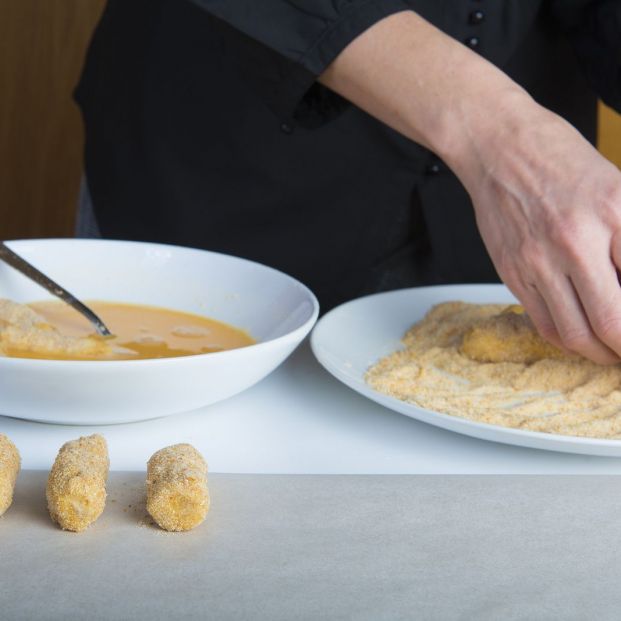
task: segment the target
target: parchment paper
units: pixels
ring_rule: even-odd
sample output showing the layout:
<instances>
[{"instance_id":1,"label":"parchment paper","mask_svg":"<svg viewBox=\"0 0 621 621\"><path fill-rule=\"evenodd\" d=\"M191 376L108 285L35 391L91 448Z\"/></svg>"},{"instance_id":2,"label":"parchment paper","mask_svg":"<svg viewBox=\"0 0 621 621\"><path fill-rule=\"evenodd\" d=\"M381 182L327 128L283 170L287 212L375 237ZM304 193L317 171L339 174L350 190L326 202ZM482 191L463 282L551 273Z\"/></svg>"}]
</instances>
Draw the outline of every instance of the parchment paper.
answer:
<instances>
[{"instance_id":1,"label":"parchment paper","mask_svg":"<svg viewBox=\"0 0 621 621\"><path fill-rule=\"evenodd\" d=\"M189 533L166 533L151 525L143 507L143 473L112 473L109 483L109 499L103 516L86 532L77 534L60 531L48 518L44 496L46 472L22 472L14 504L0 521L0 619L289 619L442 619L619 619L621 564L619 557L621 502L621 477L329 476L211 475L212 508L205 523Z\"/></svg>"}]
</instances>

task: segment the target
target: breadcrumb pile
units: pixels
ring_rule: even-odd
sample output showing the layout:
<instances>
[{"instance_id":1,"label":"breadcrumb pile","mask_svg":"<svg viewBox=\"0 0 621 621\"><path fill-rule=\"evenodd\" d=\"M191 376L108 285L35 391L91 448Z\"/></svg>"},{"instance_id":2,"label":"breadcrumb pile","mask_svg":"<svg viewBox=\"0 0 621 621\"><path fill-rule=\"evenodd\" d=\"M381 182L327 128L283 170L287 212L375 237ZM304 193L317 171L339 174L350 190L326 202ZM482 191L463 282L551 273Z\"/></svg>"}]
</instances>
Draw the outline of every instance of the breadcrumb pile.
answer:
<instances>
[{"instance_id":1,"label":"breadcrumb pile","mask_svg":"<svg viewBox=\"0 0 621 621\"><path fill-rule=\"evenodd\" d=\"M377 391L427 409L485 423L556 434L602 438L621 438L621 365L601 366L579 356L567 356L541 339L519 307L496 304L477 305L460 302L447 302L433 307L421 321L408 330L403 339L404 348L382 359L367 371L366 381Z\"/></svg>"}]
</instances>

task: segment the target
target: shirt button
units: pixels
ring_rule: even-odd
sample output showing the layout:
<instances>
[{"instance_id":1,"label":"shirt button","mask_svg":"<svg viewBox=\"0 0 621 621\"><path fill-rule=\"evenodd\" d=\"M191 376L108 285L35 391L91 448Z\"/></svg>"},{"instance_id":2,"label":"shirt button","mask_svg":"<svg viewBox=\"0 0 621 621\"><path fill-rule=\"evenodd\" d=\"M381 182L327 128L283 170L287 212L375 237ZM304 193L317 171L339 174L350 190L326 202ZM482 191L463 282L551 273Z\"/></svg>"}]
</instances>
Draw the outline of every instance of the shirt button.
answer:
<instances>
[{"instance_id":1,"label":"shirt button","mask_svg":"<svg viewBox=\"0 0 621 621\"><path fill-rule=\"evenodd\" d=\"M465 45L466 45L471 48L474 49L478 47L480 43L480 39L478 37L474 36L469 36L471 37L467 37L464 41Z\"/></svg>"},{"instance_id":2,"label":"shirt button","mask_svg":"<svg viewBox=\"0 0 621 621\"><path fill-rule=\"evenodd\" d=\"M474 25L478 25L482 23L485 19L485 15L483 11L479 10L475 10L470 13L468 18L469 24Z\"/></svg>"},{"instance_id":3,"label":"shirt button","mask_svg":"<svg viewBox=\"0 0 621 621\"><path fill-rule=\"evenodd\" d=\"M293 130L292 126L286 123L282 123L280 127L281 131L286 134L290 134L294 131Z\"/></svg>"},{"instance_id":4,"label":"shirt button","mask_svg":"<svg viewBox=\"0 0 621 621\"><path fill-rule=\"evenodd\" d=\"M427 164L426 170L427 171L425 171L427 175L436 175L440 173L441 169L440 165L437 163L433 163L428 165Z\"/></svg>"}]
</instances>

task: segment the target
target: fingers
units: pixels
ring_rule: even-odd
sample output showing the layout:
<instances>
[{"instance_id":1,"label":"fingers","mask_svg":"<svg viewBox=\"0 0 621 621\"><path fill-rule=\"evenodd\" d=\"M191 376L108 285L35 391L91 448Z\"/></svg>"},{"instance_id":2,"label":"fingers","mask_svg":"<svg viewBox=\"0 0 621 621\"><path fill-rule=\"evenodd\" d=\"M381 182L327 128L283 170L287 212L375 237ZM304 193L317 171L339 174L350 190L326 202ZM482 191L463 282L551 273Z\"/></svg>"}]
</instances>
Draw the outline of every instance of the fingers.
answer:
<instances>
[{"instance_id":1,"label":"fingers","mask_svg":"<svg viewBox=\"0 0 621 621\"><path fill-rule=\"evenodd\" d=\"M611 347L610 339L606 338L602 322L605 315L597 310L603 307L595 300L601 300L602 291L598 291L599 297L591 290L584 290L585 279L580 279L576 287L570 278L561 274L540 284L538 288L542 295L556 328L561 343L564 348L588 358L600 364L613 364L619 362L619 357ZM621 316L617 327L621 327Z\"/></svg>"},{"instance_id":2,"label":"fingers","mask_svg":"<svg viewBox=\"0 0 621 621\"><path fill-rule=\"evenodd\" d=\"M611 350L621 356L621 288L618 281L617 270L607 257L597 262L593 260L588 264L603 266L596 272L581 271L572 276L573 281L577 294L582 302L583 307L594 335Z\"/></svg>"},{"instance_id":3,"label":"fingers","mask_svg":"<svg viewBox=\"0 0 621 621\"><path fill-rule=\"evenodd\" d=\"M534 285L527 285L514 292L520 300L538 332L544 339L560 349L564 349L562 342L545 301Z\"/></svg>"},{"instance_id":4,"label":"fingers","mask_svg":"<svg viewBox=\"0 0 621 621\"><path fill-rule=\"evenodd\" d=\"M538 284L507 284L521 301L540 335L547 341L569 354L576 353L601 364L613 364L619 362L619 357L602 339L592 327L592 319L585 311L581 302L582 296L578 294L570 278L563 274L541 279Z\"/></svg>"},{"instance_id":5,"label":"fingers","mask_svg":"<svg viewBox=\"0 0 621 621\"><path fill-rule=\"evenodd\" d=\"M611 258L615 267L617 271L621 269L621 230L617 230L613 235L611 241Z\"/></svg>"}]
</instances>

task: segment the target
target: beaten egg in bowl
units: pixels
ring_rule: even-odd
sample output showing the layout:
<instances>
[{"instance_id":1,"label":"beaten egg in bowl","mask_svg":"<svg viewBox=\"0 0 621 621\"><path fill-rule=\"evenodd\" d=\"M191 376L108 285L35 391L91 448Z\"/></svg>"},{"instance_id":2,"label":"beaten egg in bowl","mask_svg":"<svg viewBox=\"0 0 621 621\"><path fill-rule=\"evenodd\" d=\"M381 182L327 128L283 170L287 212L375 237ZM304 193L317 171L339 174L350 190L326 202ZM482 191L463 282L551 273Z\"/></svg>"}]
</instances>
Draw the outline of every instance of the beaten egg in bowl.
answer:
<instances>
[{"instance_id":1,"label":"beaten egg in bowl","mask_svg":"<svg viewBox=\"0 0 621 621\"><path fill-rule=\"evenodd\" d=\"M141 358L130 352L127 359L69 359L61 357L0 356L0 415L65 424L106 424L136 421L193 410L237 394L264 378L284 361L311 330L320 311L314 294L299 281L277 270L255 262L218 253L170 245L107 240L49 239L7 242L11 248L82 301L103 300L112 306L107 310L92 303L121 339L114 347L142 349L143 355L150 347L150 355ZM53 300L42 301L42 289L12 268L0 262L0 298L26 305L36 314L49 317L43 322L66 330L64 313ZM140 318L123 338L124 329L112 315L125 312L127 305L140 307ZM165 347L156 328L164 322L170 328ZM173 357L158 357L158 347L184 352ZM236 347L231 349L220 337L225 326ZM186 353L193 347L210 348L218 351ZM144 323L151 311L160 317L155 323ZM208 322L188 323L189 314ZM200 345L197 339L198 332L207 338ZM167 316L166 310L182 315Z\"/></svg>"},{"instance_id":2,"label":"beaten egg in bowl","mask_svg":"<svg viewBox=\"0 0 621 621\"><path fill-rule=\"evenodd\" d=\"M103 337L93 333L93 327L84 317L68 305L58 301L50 301L21 304L0 298L0 354L11 357L56 360L134 360L186 356L227 350L254 344L255 340L244 331L222 322L198 315L165 308L131 304L90 301L86 305L98 315L112 332L112 337Z\"/></svg>"}]
</instances>

